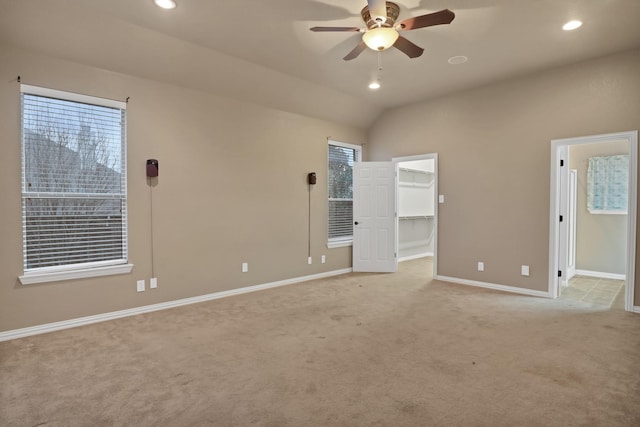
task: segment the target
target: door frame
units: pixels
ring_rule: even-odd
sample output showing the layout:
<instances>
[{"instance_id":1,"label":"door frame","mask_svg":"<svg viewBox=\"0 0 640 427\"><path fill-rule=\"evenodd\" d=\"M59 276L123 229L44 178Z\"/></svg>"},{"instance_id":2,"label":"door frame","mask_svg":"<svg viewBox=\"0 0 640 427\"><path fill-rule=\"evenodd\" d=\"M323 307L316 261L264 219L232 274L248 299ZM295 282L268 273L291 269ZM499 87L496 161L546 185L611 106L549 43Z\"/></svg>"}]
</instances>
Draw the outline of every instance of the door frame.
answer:
<instances>
[{"instance_id":1,"label":"door frame","mask_svg":"<svg viewBox=\"0 0 640 427\"><path fill-rule=\"evenodd\" d=\"M569 194L567 217L568 221L567 224L568 242L567 253L569 261L567 267L567 283L576 273L576 248L577 216L577 169L569 169L569 178L568 182L569 186L568 196Z\"/></svg>"},{"instance_id":2,"label":"door frame","mask_svg":"<svg viewBox=\"0 0 640 427\"><path fill-rule=\"evenodd\" d=\"M559 279L557 275L558 269L559 246L560 184L560 161L561 151L572 145L589 144L625 140L629 145L629 178L627 224L627 249L625 299L625 310L634 312L634 301L636 246L637 196L638 148L638 130L632 131L551 140L550 218L549 261L549 275L548 292L551 297L556 298L559 294ZM568 163L565 167L569 167Z\"/></svg>"},{"instance_id":3,"label":"door frame","mask_svg":"<svg viewBox=\"0 0 640 427\"><path fill-rule=\"evenodd\" d=\"M434 201L434 210L433 225L434 229L433 242L433 277L435 278L437 274L438 234L438 163L438 153L429 153L425 154L391 158L395 165L396 181L396 207L399 206L398 198L399 190L398 188L399 184L398 173L399 163L408 161L434 159ZM399 225L398 223L399 219L396 211L396 243L395 250L398 254Z\"/></svg>"}]
</instances>

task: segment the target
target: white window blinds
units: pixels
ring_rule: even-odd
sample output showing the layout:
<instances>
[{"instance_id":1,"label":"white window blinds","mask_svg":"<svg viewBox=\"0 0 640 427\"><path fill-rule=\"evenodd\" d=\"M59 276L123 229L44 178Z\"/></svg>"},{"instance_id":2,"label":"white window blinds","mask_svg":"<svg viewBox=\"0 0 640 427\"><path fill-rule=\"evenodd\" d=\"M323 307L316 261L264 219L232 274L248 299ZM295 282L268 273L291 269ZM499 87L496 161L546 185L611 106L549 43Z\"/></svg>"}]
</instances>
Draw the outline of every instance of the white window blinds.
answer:
<instances>
[{"instance_id":1,"label":"white window blinds","mask_svg":"<svg viewBox=\"0 0 640 427\"><path fill-rule=\"evenodd\" d=\"M124 103L29 86L22 85L22 209L24 270L74 269L125 263L127 259L126 194L126 116Z\"/></svg>"},{"instance_id":2,"label":"white window blinds","mask_svg":"<svg viewBox=\"0 0 640 427\"><path fill-rule=\"evenodd\" d=\"M353 230L353 163L360 160L360 147L340 143L330 142L328 148L328 234L329 242L335 241L352 240Z\"/></svg>"}]
</instances>

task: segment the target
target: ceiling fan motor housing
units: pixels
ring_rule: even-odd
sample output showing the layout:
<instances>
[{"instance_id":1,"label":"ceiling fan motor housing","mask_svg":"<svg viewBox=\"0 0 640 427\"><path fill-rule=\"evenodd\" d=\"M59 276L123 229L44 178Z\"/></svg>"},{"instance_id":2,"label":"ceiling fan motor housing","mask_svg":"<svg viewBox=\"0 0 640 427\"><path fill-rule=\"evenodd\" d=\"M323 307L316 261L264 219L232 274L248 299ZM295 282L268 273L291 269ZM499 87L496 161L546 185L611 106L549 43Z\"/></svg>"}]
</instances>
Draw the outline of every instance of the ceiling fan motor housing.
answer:
<instances>
[{"instance_id":1,"label":"ceiling fan motor housing","mask_svg":"<svg viewBox=\"0 0 640 427\"><path fill-rule=\"evenodd\" d=\"M378 27L393 27L400 13L400 9L398 5L392 2L386 2L387 18L384 22L379 22L372 18L369 9L367 5L362 9L361 14L363 20L366 24L367 28L370 29Z\"/></svg>"}]
</instances>

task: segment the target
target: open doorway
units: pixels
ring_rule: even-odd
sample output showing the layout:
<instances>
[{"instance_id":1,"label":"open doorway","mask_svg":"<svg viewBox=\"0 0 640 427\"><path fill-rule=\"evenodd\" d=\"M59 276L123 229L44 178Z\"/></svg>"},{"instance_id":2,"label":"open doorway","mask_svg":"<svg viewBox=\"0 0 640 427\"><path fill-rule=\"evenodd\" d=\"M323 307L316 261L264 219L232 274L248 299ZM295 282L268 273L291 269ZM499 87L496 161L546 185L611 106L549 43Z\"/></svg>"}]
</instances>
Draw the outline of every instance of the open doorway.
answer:
<instances>
[{"instance_id":1,"label":"open doorway","mask_svg":"<svg viewBox=\"0 0 640 427\"><path fill-rule=\"evenodd\" d=\"M425 263L430 278L435 277L437 268L437 153L413 156L394 158L397 174L397 234L397 240L396 249L399 262L417 260Z\"/></svg>"},{"instance_id":2,"label":"open doorway","mask_svg":"<svg viewBox=\"0 0 640 427\"><path fill-rule=\"evenodd\" d=\"M549 293L556 298L562 294L596 304L613 304L619 291L623 291L625 311L633 311L633 301L635 269L635 241L637 186L637 132L630 132L564 139L552 141L550 232L550 268Z\"/></svg>"}]
</instances>

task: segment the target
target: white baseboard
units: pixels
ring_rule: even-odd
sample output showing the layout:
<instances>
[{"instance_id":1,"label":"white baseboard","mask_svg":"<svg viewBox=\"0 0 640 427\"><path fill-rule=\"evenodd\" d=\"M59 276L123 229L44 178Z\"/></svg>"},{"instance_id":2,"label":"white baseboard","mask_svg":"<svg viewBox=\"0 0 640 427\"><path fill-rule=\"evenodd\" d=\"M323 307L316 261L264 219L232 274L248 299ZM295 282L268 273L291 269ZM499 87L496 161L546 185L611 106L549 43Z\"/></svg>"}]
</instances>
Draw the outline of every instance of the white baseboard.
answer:
<instances>
[{"instance_id":1,"label":"white baseboard","mask_svg":"<svg viewBox=\"0 0 640 427\"><path fill-rule=\"evenodd\" d=\"M459 284L467 285L485 288L507 292L527 295L548 298L554 298L546 291L540 291L517 287L470 280L438 275L434 278L437 280Z\"/></svg>"},{"instance_id":2,"label":"white baseboard","mask_svg":"<svg viewBox=\"0 0 640 427\"><path fill-rule=\"evenodd\" d=\"M640 306L633 306L632 312L637 313L639 313L640 315Z\"/></svg>"},{"instance_id":3,"label":"white baseboard","mask_svg":"<svg viewBox=\"0 0 640 427\"><path fill-rule=\"evenodd\" d=\"M40 325L2 332L0 332L0 342L15 339L82 326L136 315L198 303L246 293L269 289L282 286L349 273L353 271L350 267L346 269L337 270L257 285L219 292L193 297L112 312Z\"/></svg>"},{"instance_id":4,"label":"white baseboard","mask_svg":"<svg viewBox=\"0 0 640 427\"><path fill-rule=\"evenodd\" d=\"M399 258L397 262L402 262L421 258L428 257L433 257L433 252L429 252L425 253L422 253L408 256Z\"/></svg>"},{"instance_id":5,"label":"white baseboard","mask_svg":"<svg viewBox=\"0 0 640 427\"><path fill-rule=\"evenodd\" d=\"M590 277L594 277L607 279L622 280L626 280L625 274L621 274L602 272L593 271L576 269L574 274L578 275Z\"/></svg>"}]
</instances>

